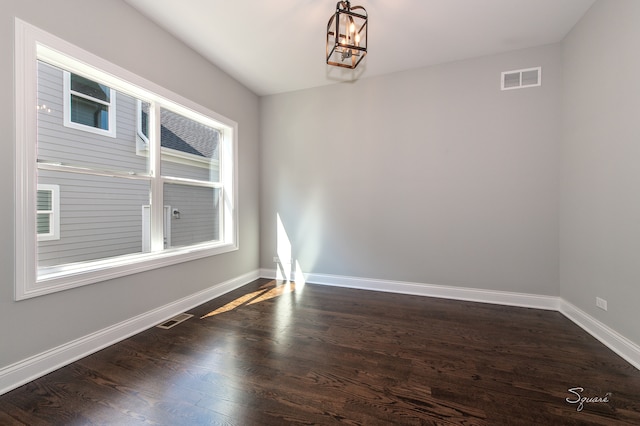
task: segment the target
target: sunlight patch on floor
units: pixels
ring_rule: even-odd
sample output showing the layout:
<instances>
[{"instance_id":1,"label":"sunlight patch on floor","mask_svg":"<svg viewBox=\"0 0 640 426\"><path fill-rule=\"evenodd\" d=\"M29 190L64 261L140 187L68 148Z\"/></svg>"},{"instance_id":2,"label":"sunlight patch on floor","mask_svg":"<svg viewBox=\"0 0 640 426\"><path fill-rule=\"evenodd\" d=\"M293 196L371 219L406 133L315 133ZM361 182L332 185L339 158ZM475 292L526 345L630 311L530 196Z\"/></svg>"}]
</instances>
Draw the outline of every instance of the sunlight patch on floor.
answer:
<instances>
[{"instance_id":1,"label":"sunlight patch on floor","mask_svg":"<svg viewBox=\"0 0 640 426\"><path fill-rule=\"evenodd\" d=\"M295 282L287 282L275 287L263 293L263 294L247 303L247 305L252 305L258 303L286 294L291 293L295 291Z\"/></svg>"},{"instance_id":2,"label":"sunlight patch on floor","mask_svg":"<svg viewBox=\"0 0 640 426\"><path fill-rule=\"evenodd\" d=\"M284 294L289 294L295 292L296 284L293 282L282 282L272 281L261 286L258 290L239 297L236 299L215 310L208 313L199 319L203 319L234 310L243 306L247 306L252 305L278 297Z\"/></svg>"}]
</instances>

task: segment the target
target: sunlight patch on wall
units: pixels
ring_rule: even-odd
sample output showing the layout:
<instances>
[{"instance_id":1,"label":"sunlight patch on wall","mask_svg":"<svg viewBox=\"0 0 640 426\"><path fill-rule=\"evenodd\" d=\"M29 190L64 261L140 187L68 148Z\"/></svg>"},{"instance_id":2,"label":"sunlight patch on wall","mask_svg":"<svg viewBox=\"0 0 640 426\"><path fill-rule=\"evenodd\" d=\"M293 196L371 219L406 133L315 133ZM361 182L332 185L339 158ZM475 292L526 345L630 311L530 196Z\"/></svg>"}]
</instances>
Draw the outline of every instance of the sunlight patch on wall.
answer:
<instances>
[{"instance_id":1,"label":"sunlight patch on wall","mask_svg":"<svg viewBox=\"0 0 640 426\"><path fill-rule=\"evenodd\" d=\"M276 266L276 278L278 281L291 282L295 282L298 286L299 290L306 282L302 268L298 260L294 258L293 251L290 239L286 229L279 214L277 214L276 233L276 251L278 259L279 260Z\"/></svg>"},{"instance_id":2,"label":"sunlight patch on wall","mask_svg":"<svg viewBox=\"0 0 640 426\"><path fill-rule=\"evenodd\" d=\"M288 281L292 280L293 271L292 268L292 248L290 240L279 214L277 214L276 233L276 250L279 261L277 265L276 274L276 279L284 281Z\"/></svg>"}]
</instances>

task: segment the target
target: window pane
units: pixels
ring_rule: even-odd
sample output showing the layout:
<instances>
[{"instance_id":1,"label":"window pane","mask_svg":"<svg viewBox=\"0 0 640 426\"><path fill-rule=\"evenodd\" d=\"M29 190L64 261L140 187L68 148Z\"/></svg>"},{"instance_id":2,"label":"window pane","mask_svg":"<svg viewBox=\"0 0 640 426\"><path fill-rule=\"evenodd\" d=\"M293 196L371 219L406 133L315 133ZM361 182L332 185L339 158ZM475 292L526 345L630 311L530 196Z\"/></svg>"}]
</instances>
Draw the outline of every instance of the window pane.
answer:
<instances>
[{"instance_id":1,"label":"window pane","mask_svg":"<svg viewBox=\"0 0 640 426\"><path fill-rule=\"evenodd\" d=\"M164 227L170 234L170 243L172 247L177 247L210 241L220 241L220 211L219 206L220 190L216 189L174 184L164 184L164 204L171 210L170 223Z\"/></svg>"},{"instance_id":2,"label":"window pane","mask_svg":"<svg viewBox=\"0 0 640 426\"><path fill-rule=\"evenodd\" d=\"M71 90L81 93L106 102L110 102L110 88L106 86L93 81L75 74L71 74L70 78L71 82Z\"/></svg>"},{"instance_id":3,"label":"window pane","mask_svg":"<svg viewBox=\"0 0 640 426\"><path fill-rule=\"evenodd\" d=\"M47 213L38 213L37 216L36 226L37 230L37 234L48 234L51 232L51 228L50 219L51 215Z\"/></svg>"},{"instance_id":4,"label":"window pane","mask_svg":"<svg viewBox=\"0 0 640 426\"><path fill-rule=\"evenodd\" d=\"M59 163L102 170L139 173L148 173L148 149L141 149L137 130L137 103L135 98L122 93L117 94L116 126L118 136L114 138L64 126L64 110L63 70L40 61L38 65L38 137L37 149L39 161ZM72 101L76 106L77 117L73 119L93 127L105 126L109 115L100 103L72 96Z\"/></svg>"},{"instance_id":5,"label":"window pane","mask_svg":"<svg viewBox=\"0 0 640 426\"><path fill-rule=\"evenodd\" d=\"M221 136L220 131L168 110L161 108L161 144L162 150L161 165L162 175L183 178L211 181L215 182L219 181L219 144Z\"/></svg>"},{"instance_id":6,"label":"window pane","mask_svg":"<svg viewBox=\"0 0 640 426\"><path fill-rule=\"evenodd\" d=\"M149 136L149 112L150 104L146 102L140 102L140 121L139 123L140 131L147 139Z\"/></svg>"},{"instance_id":7,"label":"window pane","mask_svg":"<svg viewBox=\"0 0 640 426\"><path fill-rule=\"evenodd\" d=\"M73 95L71 95L71 121L89 126L106 130L109 130L108 111L108 106L100 103Z\"/></svg>"},{"instance_id":8,"label":"window pane","mask_svg":"<svg viewBox=\"0 0 640 426\"><path fill-rule=\"evenodd\" d=\"M145 181L70 173L55 171L39 170L38 184L58 184L60 188L60 240L38 242L38 266L41 267L108 258L123 255L142 252L143 228L143 205L149 205L149 182Z\"/></svg>"},{"instance_id":9,"label":"window pane","mask_svg":"<svg viewBox=\"0 0 640 426\"><path fill-rule=\"evenodd\" d=\"M48 190L37 190L37 210L39 211L44 210L48 210L46 211L52 210L52 191Z\"/></svg>"}]
</instances>

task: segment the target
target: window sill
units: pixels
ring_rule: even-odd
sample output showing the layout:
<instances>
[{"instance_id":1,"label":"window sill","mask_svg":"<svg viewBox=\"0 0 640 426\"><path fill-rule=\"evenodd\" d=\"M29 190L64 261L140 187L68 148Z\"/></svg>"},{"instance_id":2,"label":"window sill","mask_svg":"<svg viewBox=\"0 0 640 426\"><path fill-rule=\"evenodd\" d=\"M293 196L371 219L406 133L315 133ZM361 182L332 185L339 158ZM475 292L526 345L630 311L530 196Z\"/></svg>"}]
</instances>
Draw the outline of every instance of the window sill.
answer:
<instances>
[{"instance_id":1,"label":"window sill","mask_svg":"<svg viewBox=\"0 0 640 426\"><path fill-rule=\"evenodd\" d=\"M43 268L39 268L39 275L36 283L26 288L23 294L16 294L16 300L22 300L112 279L155 269L238 250L237 245L228 243L207 243L187 247L171 249L156 253L143 253L102 260Z\"/></svg>"}]
</instances>

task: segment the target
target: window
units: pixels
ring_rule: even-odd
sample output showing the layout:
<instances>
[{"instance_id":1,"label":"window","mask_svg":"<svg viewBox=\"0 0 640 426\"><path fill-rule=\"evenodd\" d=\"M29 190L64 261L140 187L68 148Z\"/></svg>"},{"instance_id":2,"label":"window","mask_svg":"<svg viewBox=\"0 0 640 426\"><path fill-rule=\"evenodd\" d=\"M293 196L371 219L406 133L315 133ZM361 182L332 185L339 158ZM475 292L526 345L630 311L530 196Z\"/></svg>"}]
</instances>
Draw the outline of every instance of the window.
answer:
<instances>
[{"instance_id":1,"label":"window","mask_svg":"<svg viewBox=\"0 0 640 426\"><path fill-rule=\"evenodd\" d=\"M16 19L16 212L16 274L16 299L23 299L237 249L236 166L237 123Z\"/></svg>"},{"instance_id":2,"label":"window","mask_svg":"<svg viewBox=\"0 0 640 426\"><path fill-rule=\"evenodd\" d=\"M46 185L42 184L37 186L36 217L36 228L38 241L57 240L59 239L59 185Z\"/></svg>"},{"instance_id":3,"label":"window","mask_svg":"<svg viewBox=\"0 0 640 426\"><path fill-rule=\"evenodd\" d=\"M110 137L116 137L116 108L115 104L116 92L109 87L87 78L65 70L63 74L64 80L63 84L64 94L64 125L70 127L98 134L103 134Z\"/></svg>"},{"instance_id":4,"label":"window","mask_svg":"<svg viewBox=\"0 0 640 426\"><path fill-rule=\"evenodd\" d=\"M149 152L149 137L148 139L149 131L149 103L138 100L136 103L137 123L137 127L136 150L138 155L143 155L148 156Z\"/></svg>"}]
</instances>

